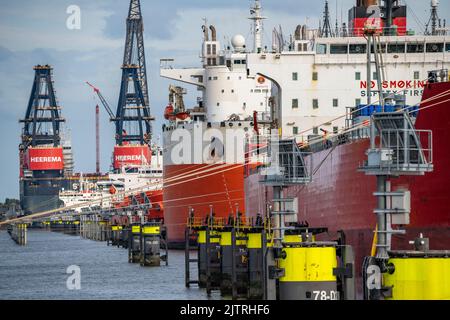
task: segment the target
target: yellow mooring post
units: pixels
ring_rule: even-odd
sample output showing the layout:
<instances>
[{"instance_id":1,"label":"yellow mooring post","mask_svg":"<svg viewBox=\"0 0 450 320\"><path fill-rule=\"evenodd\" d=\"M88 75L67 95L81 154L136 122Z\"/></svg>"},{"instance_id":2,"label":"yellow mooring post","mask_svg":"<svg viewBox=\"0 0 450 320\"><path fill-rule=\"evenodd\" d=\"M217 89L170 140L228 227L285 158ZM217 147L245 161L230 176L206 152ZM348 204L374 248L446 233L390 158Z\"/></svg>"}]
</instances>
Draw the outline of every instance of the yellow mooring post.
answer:
<instances>
[{"instance_id":1,"label":"yellow mooring post","mask_svg":"<svg viewBox=\"0 0 450 320\"><path fill-rule=\"evenodd\" d=\"M415 251L390 251L390 259L388 260L389 272L383 274L383 282L386 287L390 289L390 295L385 299L394 300L450 300L450 250L429 250L429 240L421 235L414 241Z\"/></svg>"},{"instance_id":2,"label":"yellow mooring post","mask_svg":"<svg viewBox=\"0 0 450 320\"><path fill-rule=\"evenodd\" d=\"M336 243L330 242L302 241L302 236L298 235L286 235L284 239L284 247L281 253L282 257L279 261L279 267L284 270L284 276L279 278L279 296L280 300L339 300L337 284L337 278L333 272L337 267L337 260Z\"/></svg>"}]
</instances>

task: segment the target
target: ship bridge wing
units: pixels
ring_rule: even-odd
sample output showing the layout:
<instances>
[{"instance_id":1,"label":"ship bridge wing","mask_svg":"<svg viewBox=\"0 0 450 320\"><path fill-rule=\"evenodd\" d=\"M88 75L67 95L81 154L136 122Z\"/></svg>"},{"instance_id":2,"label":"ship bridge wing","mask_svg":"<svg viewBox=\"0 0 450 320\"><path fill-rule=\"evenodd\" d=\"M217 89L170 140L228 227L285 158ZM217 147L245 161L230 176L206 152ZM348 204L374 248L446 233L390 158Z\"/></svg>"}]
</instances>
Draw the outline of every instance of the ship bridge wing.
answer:
<instances>
[{"instance_id":1,"label":"ship bridge wing","mask_svg":"<svg viewBox=\"0 0 450 320\"><path fill-rule=\"evenodd\" d=\"M198 86L203 88L205 87L204 80L204 68L190 68L182 69L164 68L160 68L160 75L161 77L182 82L189 84Z\"/></svg>"}]
</instances>

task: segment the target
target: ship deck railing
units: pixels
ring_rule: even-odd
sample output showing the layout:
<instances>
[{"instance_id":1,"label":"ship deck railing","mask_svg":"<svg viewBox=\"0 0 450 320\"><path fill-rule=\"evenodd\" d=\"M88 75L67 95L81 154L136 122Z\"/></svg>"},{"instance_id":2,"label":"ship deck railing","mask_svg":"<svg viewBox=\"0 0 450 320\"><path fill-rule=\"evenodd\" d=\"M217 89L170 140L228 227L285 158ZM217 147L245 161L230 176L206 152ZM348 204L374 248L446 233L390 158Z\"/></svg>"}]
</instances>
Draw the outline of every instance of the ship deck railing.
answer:
<instances>
[{"instance_id":1,"label":"ship deck railing","mask_svg":"<svg viewBox=\"0 0 450 320\"><path fill-rule=\"evenodd\" d=\"M257 228L265 229L266 230L270 230L272 222L269 218L262 218L261 216L259 220L257 216L253 217L242 216L238 218L234 217L222 217L216 218L215 216L212 220L205 217L188 217L186 224L188 228L193 229L201 229L208 228L214 230L218 230L232 227L233 228L238 230L242 230L243 232Z\"/></svg>"},{"instance_id":2,"label":"ship deck railing","mask_svg":"<svg viewBox=\"0 0 450 320\"><path fill-rule=\"evenodd\" d=\"M396 128L394 129L384 129L380 131L380 138L377 144L376 149L371 151L381 153L380 161L375 165L370 165L366 162L364 166L367 173L378 174L382 173L395 175L406 174L420 175L433 170L432 130L402 129Z\"/></svg>"}]
</instances>

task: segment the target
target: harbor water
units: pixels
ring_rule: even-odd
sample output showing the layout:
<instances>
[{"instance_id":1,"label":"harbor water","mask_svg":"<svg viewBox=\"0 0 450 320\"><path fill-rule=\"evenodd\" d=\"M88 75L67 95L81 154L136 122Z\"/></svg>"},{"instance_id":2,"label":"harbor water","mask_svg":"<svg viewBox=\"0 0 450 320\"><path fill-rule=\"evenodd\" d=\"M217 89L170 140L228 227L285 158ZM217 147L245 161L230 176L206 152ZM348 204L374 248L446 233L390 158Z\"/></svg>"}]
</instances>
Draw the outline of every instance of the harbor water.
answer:
<instances>
[{"instance_id":1,"label":"harbor water","mask_svg":"<svg viewBox=\"0 0 450 320\"><path fill-rule=\"evenodd\" d=\"M153 267L142 267L138 264L128 263L127 250L111 246L107 246L106 242L99 242L82 239L78 236L71 236L48 231L29 229L28 234L28 242L26 246L16 245L5 230L0 231L0 299L96 299L107 300L116 299L139 300L199 300L208 299L205 291L194 287L189 289L184 287L184 251L169 251L169 266ZM68 289L67 282L72 273L66 273L69 266L78 266L80 271L80 289ZM209 299L220 299L220 295L213 293Z\"/></svg>"}]
</instances>

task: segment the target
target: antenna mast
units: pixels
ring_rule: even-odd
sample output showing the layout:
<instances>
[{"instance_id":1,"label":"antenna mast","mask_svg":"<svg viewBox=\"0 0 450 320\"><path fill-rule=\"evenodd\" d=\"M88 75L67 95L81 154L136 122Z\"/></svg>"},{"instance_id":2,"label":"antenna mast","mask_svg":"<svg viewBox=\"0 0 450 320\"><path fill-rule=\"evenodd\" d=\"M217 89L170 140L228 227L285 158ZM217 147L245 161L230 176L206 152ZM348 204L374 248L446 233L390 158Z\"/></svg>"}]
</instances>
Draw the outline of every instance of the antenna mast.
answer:
<instances>
[{"instance_id":1,"label":"antenna mast","mask_svg":"<svg viewBox=\"0 0 450 320\"><path fill-rule=\"evenodd\" d=\"M260 1L261 0L255 0L253 7L250 8L250 12L251 16L248 18L253 21L254 43L254 47L253 52L258 53L262 52L263 32L263 20L267 18L262 16L262 7Z\"/></svg>"},{"instance_id":2,"label":"antenna mast","mask_svg":"<svg viewBox=\"0 0 450 320\"><path fill-rule=\"evenodd\" d=\"M320 36L328 38L333 36L330 21L330 16L329 12L328 1L325 1L325 5L323 26L320 32Z\"/></svg>"},{"instance_id":3,"label":"antenna mast","mask_svg":"<svg viewBox=\"0 0 450 320\"><path fill-rule=\"evenodd\" d=\"M444 28L441 28L441 22L438 15L438 10L439 0L431 0L431 13L430 18L426 25L426 32L424 32L428 35L446 35L445 23L445 19L444 22ZM431 23L431 32L429 31L429 27Z\"/></svg>"}]
</instances>

